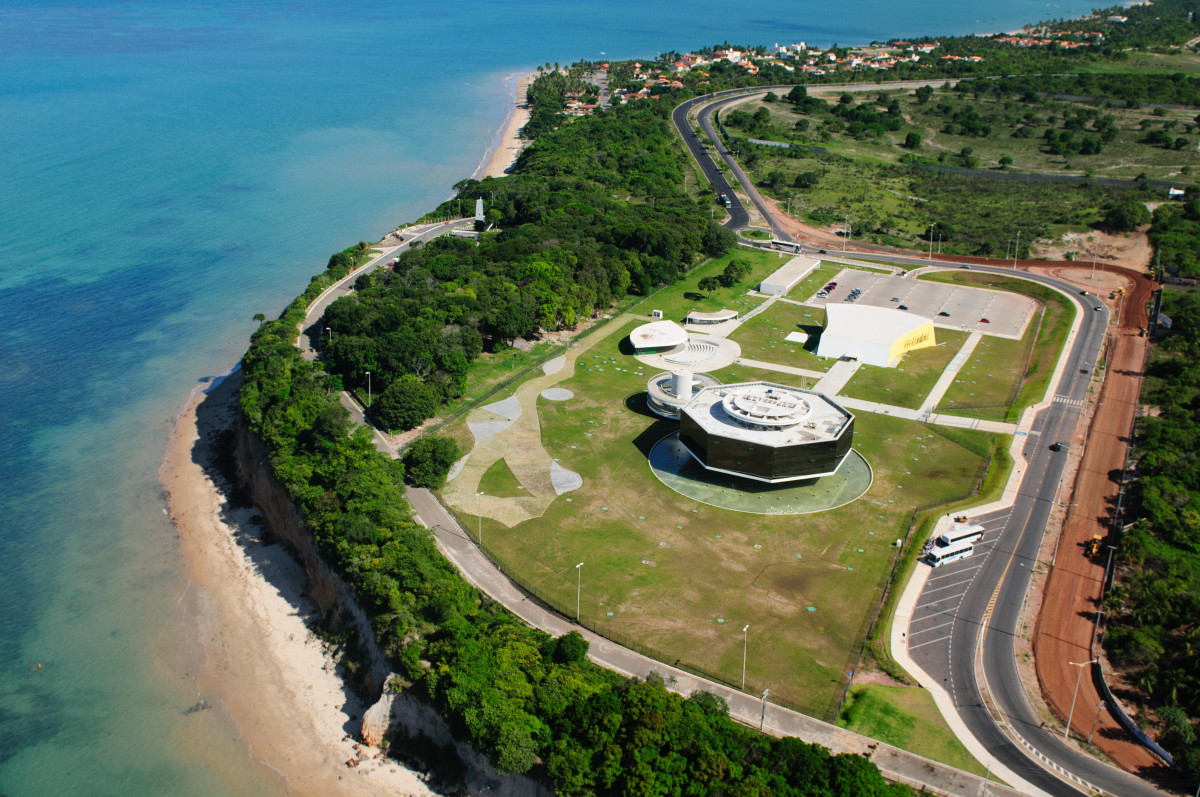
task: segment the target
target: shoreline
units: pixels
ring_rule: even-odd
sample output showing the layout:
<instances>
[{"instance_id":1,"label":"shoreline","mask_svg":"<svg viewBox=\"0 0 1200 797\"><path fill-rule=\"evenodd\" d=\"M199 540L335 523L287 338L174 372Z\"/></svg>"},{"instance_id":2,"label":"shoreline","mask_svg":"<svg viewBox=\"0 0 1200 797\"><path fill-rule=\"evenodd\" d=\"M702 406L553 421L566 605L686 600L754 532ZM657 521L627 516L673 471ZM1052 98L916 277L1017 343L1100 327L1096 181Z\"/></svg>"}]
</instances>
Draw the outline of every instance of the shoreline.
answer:
<instances>
[{"instance_id":1,"label":"shoreline","mask_svg":"<svg viewBox=\"0 0 1200 797\"><path fill-rule=\"evenodd\" d=\"M166 492L170 521L177 531L187 581L180 613L205 656L195 678L201 697L198 707L215 709L237 729L248 756L276 775L285 793L304 795L434 795L420 775L377 749L356 742L366 704L346 686L323 642L309 629L317 620L315 609L302 596L307 576L280 544L266 542L258 510L231 504L228 486L217 472L218 449L236 418L236 395L242 379L237 369L223 379L193 389L176 418L159 475Z\"/></svg>"},{"instance_id":2,"label":"shoreline","mask_svg":"<svg viewBox=\"0 0 1200 797\"><path fill-rule=\"evenodd\" d=\"M235 729L248 757L264 768L267 781L277 781L283 794L368 796L383 795L434 796L422 776L380 750L358 743L362 715L370 706L347 689L334 660L310 628L318 618L303 593L307 578L302 568L282 546L266 542L257 509L232 505L230 488L217 468L223 434L236 422L236 396L242 380L239 367L192 389L175 417L159 471L170 521L177 531L186 582L178 607L183 625L192 630L186 642L200 647L202 663L192 674L199 692L198 709L215 709L223 723ZM528 143L518 135L530 116L524 93L538 74L515 72L504 78L510 108L471 177L504 176Z\"/></svg>"},{"instance_id":3,"label":"shoreline","mask_svg":"<svg viewBox=\"0 0 1200 797\"><path fill-rule=\"evenodd\" d=\"M503 177L515 163L528 142L520 138L520 132L530 118L530 108L525 99L528 87L537 76L537 72L523 73L517 72L507 76L504 81L506 86L512 81L513 87L510 93L506 88L506 92L510 97L511 103L508 113L494 135L479 164L471 175L472 179L480 180L486 177Z\"/></svg>"}]
</instances>

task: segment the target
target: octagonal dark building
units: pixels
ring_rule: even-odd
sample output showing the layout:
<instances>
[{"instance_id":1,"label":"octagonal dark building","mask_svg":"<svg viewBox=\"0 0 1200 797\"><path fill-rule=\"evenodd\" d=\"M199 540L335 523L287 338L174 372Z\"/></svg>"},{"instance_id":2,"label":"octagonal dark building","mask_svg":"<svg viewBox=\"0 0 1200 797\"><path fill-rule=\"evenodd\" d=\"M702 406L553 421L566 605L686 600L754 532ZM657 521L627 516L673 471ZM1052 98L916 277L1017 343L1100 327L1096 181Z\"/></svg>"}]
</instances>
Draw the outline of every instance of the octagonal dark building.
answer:
<instances>
[{"instance_id":1,"label":"octagonal dark building","mask_svg":"<svg viewBox=\"0 0 1200 797\"><path fill-rule=\"evenodd\" d=\"M852 445L854 415L822 394L774 383L760 381L705 387L681 410L679 439L696 460L709 470L769 483L787 482L828 476L836 472Z\"/></svg>"}]
</instances>

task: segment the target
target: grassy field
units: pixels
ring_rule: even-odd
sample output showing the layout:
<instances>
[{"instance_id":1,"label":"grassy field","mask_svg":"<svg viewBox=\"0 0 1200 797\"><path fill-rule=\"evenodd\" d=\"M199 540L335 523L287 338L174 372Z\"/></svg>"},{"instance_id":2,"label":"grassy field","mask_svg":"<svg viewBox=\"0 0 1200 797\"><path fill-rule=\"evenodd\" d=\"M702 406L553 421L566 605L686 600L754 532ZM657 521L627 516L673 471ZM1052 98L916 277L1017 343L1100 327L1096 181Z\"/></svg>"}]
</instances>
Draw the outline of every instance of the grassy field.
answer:
<instances>
[{"instance_id":1,"label":"grassy field","mask_svg":"<svg viewBox=\"0 0 1200 797\"><path fill-rule=\"evenodd\" d=\"M922 276L923 279L1006 290L1030 296L1043 305L1043 313L1034 317L1020 342L987 336L981 341L938 407L939 412L998 420L1015 421L1023 409L1042 400L1077 313L1076 305L1056 291L1029 281L979 272L947 271ZM1022 375L1019 365L1027 361L1029 366Z\"/></svg>"},{"instance_id":2,"label":"grassy field","mask_svg":"<svg viewBox=\"0 0 1200 797\"><path fill-rule=\"evenodd\" d=\"M937 345L911 352L905 356L896 368L884 368L863 364L841 393L853 398L890 404L915 409L920 407L945 369L966 341L969 335L961 331L938 329L935 334Z\"/></svg>"},{"instance_id":3,"label":"grassy field","mask_svg":"<svg viewBox=\"0 0 1200 797\"><path fill-rule=\"evenodd\" d=\"M742 348L742 357L746 359L759 359L799 368L822 371L827 371L834 361L827 358L818 358L814 353L818 334L826 321L823 309L800 306L785 302L776 301L773 305L743 324L730 337ZM806 344L785 342L784 338L791 331L808 331L812 336Z\"/></svg>"},{"instance_id":4,"label":"grassy field","mask_svg":"<svg viewBox=\"0 0 1200 797\"><path fill-rule=\"evenodd\" d=\"M520 482L512 472L505 459L500 459L487 469L480 480L479 490L491 496L506 497L520 497L526 494Z\"/></svg>"},{"instance_id":5,"label":"grassy field","mask_svg":"<svg viewBox=\"0 0 1200 797\"><path fill-rule=\"evenodd\" d=\"M741 627L749 622L746 685L749 690L767 689L782 703L830 720L897 551L890 543L903 536L914 506L951 500L968 492L980 480L991 436L965 431L972 450L915 422L865 413L856 419L856 448L874 467L874 484L862 499L834 511L798 517L741 514L699 504L666 488L651 474L645 455L675 425L646 415L641 398L645 378L632 372L633 359L620 354L619 343L632 324L582 356L572 377L560 384L576 393L572 401L539 403L544 447L564 466L584 475L583 487L554 501L543 516L509 529L484 518L484 536L495 559L543 600L569 615L574 615L577 577L581 577L581 619L608 637L731 684L740 685L743 641ZM617 358L619 371L600 359Z\"/></svg>"},{"instance_id":6,"label":"grassy field","mask_svg":"<svg viewBox=\"0 0 1200 797\"><path fill-rule=\"evenodd\" d=\"M840 726L869 737L979 775L985 775L985 769L967 750L945 724L929 692L919 688L877 685L852 686L838 722Z\"/></svg>"},{"instance_id":7,"label":"grassy field","mask_svg":"<svg viewBox=\"0 0 1200 797\"><path fill-rule=\"evenodd\" d=\"M733 309L745 314L765 299L746 295L747 291L756 288L761 280L771 274L786 262L786 255L776 252L753 249L738 246L732 249L725 255L702 264L677 283L662 289L641 303L637 312L648 316L652 310L662 310L664 318L681 322L690 311L716 311L722 309ZM751 271L747 278L740 283L728 288L720 287L707 294L699 290L698 281L709 276L718 276L733 258L744 260L751 264Z\"/></svg>"}]
</instances>

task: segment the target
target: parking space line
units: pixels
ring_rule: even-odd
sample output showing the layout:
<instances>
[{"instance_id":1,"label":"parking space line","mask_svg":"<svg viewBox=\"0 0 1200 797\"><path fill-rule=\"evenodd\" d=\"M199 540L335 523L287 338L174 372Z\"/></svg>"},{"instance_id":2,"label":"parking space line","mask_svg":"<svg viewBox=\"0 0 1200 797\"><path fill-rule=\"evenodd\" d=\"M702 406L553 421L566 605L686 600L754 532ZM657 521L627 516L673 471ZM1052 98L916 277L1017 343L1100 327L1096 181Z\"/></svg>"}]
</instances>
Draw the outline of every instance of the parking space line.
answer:
<instances>
[{"instance_id":1,"label":"parking space line","mask_svg":"<svg viewBox=\"0 0 1200 797\"><path fill-rule=\"evenodd\" d=\"M969 584L972 579L969 578L962 581L955 582L952 584L924 590L923 595L942 590L947 589L964 584Z\"/></svg>"},{"instance_id":2,"label":"parking space line","mask_svg":"<svg viewBox=\"0 0 1200 797\"><path fill-rule=\"evenodd\" d=\"M928 619L928 617L936 615L957 607L961 602L963 594L956 594L934 602L925 604L921 606L916 607L916 609L932 609L950 601L955 601L952 606L948 606L936 609L931 614L919 619Z\"/></svg>"},{"instance_id":3,"label":"parking space line","mask_svg":"<svg viewBox=\"0 0 1200 797\"><path fill-rule=\"evenodd\" d=\"M952 636L948 634L948 635L914 645L910 644L909 649L910 651L930 644L934 644L938 642L949 640Z\"/></svg>"},{"instance_id":4,"label":"parking space line","mask_svg":"<svg viewBox=\"0 0 1200 797\"><path fill-rule=\"evenodd\" d=\"M936 626L931 627L927 629L922 629L917 631L913 631L909 633L910 638L916 634L925 633L945 627L952 624L954 621L952 618L951 620Z\"/></svg>"},{"instance_id":5,"label":"parking space line","mask_svg":"<svg viewBox=\"0 0 1200 797\"><path fill-rule=\"evenodd\" d=\"M945 573L939 576L932 576L927 582L926 589L928 589L928 584L939 578L944 578L956 576L976 570L984 564L981 561L980 563L971 568Z\"/></svg>"}]
</instances>

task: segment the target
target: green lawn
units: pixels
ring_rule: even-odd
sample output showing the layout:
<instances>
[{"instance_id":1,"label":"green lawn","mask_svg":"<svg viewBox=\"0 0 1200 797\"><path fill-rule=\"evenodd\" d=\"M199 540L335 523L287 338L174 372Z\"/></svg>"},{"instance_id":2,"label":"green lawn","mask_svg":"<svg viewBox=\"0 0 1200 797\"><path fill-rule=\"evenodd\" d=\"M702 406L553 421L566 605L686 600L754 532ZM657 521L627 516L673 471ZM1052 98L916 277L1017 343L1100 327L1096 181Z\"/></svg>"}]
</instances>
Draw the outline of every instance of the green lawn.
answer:
<instances>
[{"instance_id":1,"label":"green lawn","mask_svg":"<svg viewBox=\"0 0 1200 797\"><path fill-rule=\"evenodd\" d=\"M786 302L777 301L771 306L740 326L729 338L741 346L743 358L768 361L799 368L827 371L834 361L827 358L818 358L814 353L819 333L825 322L825 315L823 309L811 307L803 307ZM786 342L785 337L791 331L808 331L812 337L806 344Z\"/></svg>"},{"instance_id":2,"label":"green lawn","mask_svg":"<svg viewBox=\"0 0 1200 797\"><path fill-rule=\"evenodd\" d=\"M857 417L855 446L874 468L874 484L863 498L837 510L805 516L750 515L699 504L666 488L651 474L645 455L675 424L649 417L641 407L645 381L632 358L619 353L619 343L633 323L582 355L573 376L560 385L575 392L575 400L539 403L543 445L562 465L583 475L584 486L555 500L542 517L508 528L484 518L484 536L495 559L540 598L569 616L574 614L578 577L582 621L610 638L731 684L740 685L743 647L742 626L749 622L746 687L756 692L768 687L781 703L830 720L897 551L890 543L903 536L914 506L961 497L980 479L990 436L966 431L972 450L915 422L866 413Z\"/></svg>"},{"instance_id":3,"label":"green lawn","mask_svg":"<svg viewBox=\"0 0 1200 797\"><path fill-rule=\"evenodd\" d=\"M787 254L780 257L780 253L747 248L738 246L725 255L702 264L677 283L663 288L640 303L636 312L649 317L651 310L661 310L665 319L681 322L690 311L714 311L722 309L733 309L745 314L763 301L761 297L747 296L746 292L756 288L761 280L771 274L786 262ZM751 264L750 275L740 283L729 288L717 288L708 295L698 289L698 282L708 276L718 276L732 259L743 259Z\"/></svg>"},{"instance_id":4,"label":"green lawn","mask_svg":"<svg viewBox=\"0 0 1200 797\"><path fill-rule=\"evenodd\" d=\"M480 480L479 489L488 495L502 497L520 497L526 494L520 482L512 472L505 459L500 459L487 469Z\"/></svg>"},{"instance_id":5,"label":"green lawn","mask_svg":"<svg viewBox=\"0 0 1200 797\"><path fill-rule=\"evenodd\" d=\"M925 275L920 278L1015 292L1030 296L1042 304L1043 310L1032 319L1022 339L1018 341L988 336L981 341L939 404L938 411L992 420L1015 421L1023 409L1042 400L1077 312L1073 302L1052 289L1022 279L979 272L949 271ZM1022 373L1026 361L1029 367Z\"/></svg>"},{"instance_id":6,"label":"green lawn","mask_svg":"<svg viewBox=\"0 0 1200 797\"><path fill-rule=\"evenodd\" d=\"M960 331L937 329L935 335L937 345L908 353L896 368L884 368L863 364L841 393L849 397L918 409L930 392L945 369L966 341L970 334Z\"/></svg>"},{"instance_id":7,"label":"green lawn","mask_svg":"<svg viewBox=\"0 0 1200 797\"><path fill-rule=\"evenodd\" d=\"M897 747L978 775L985 775L985 769L968 751L946 724L928 690L914 687L875 685L852 686L838 721L839 726Z\"/></svg>"}]
</instances>

